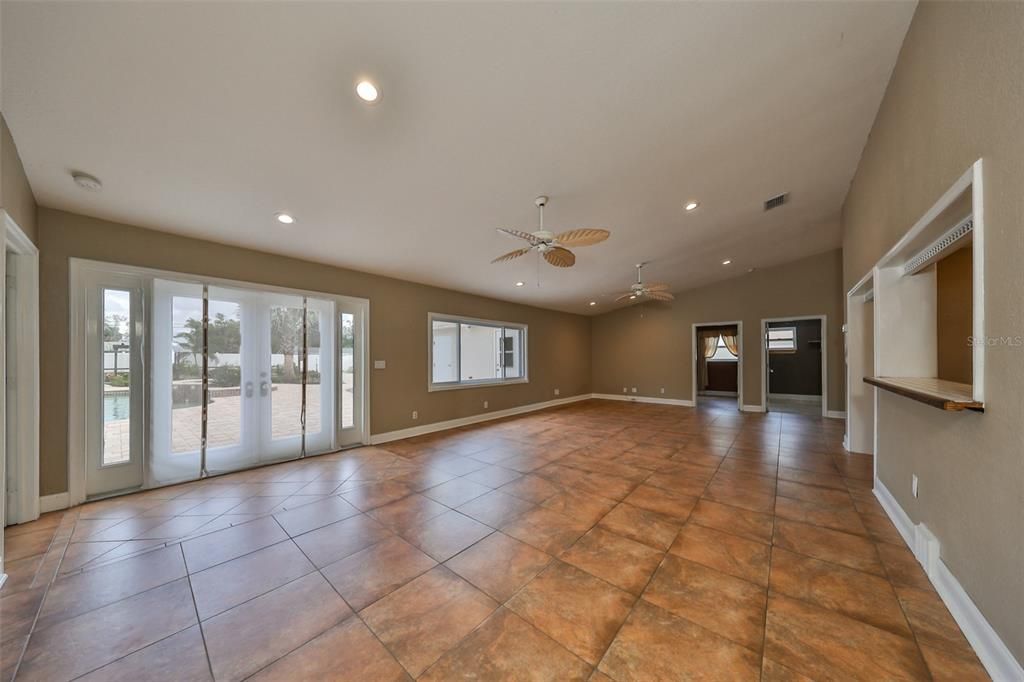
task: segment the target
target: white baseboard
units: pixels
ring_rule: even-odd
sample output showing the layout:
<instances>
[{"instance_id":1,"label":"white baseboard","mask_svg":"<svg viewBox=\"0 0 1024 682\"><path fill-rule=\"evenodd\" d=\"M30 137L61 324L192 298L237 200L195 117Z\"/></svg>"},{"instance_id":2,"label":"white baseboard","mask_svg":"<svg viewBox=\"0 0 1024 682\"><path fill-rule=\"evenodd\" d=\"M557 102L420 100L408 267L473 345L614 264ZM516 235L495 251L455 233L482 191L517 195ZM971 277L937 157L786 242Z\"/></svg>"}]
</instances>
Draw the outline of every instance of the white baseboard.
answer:
<instances>
[{"instance_id":1,"label":"white baseboard","mask_svg":"<svg viewBox=\"0 0 1024 682\"><path fill-rule=\"evenodd\" d=\"M760 405L748 405L744 404L742 407L742 411L746 412L761 413L765 412L764 406Z\"/></svg>"},{"instance_id":2,"label":"white baseboard","mask_svg":"<svg viewBox=\"0 0 1024 682\"><path fill-rule=\"evenodd\" d=\"M874 493L908 546L922 564L938 594L963 632L992 679L997 681L1024 680L1024 669L986 619L959 582L940 557L940 543L924 524L915 524L880 480L876 478L874 482Z\"/></svg>"},{"instance_id":3,"label":"white baseboard","mask_svg":"<svg viewBox=\"0 0 1024 682\"><path fill-rule=\"evenodd\" d=\"M40 513L45 513L53 511L65 509L69 507L69 492L64 492L40 497L39 503L40 509Z\"/></svg>"},{"instance_id":4,"label":"white baseboard","mask_svg":"<svg viewBox=\"0 0 1024 682\"><path fill-rule=\"evenodd\" d=\"M658 404L671 405L689 407L694 407L695 403L691 400L642 396L631 394L600 394L594 393L589 397L597 399Z\"/></svg>"},{"instance_id":5,"label":"white baseboard","mask_svg":"<svg viewBox=\"0 0 1024 682\"><path fill-rule=\"evenodd\" d=\"M374 445L469 425L549 408L590 399L593 394L582 394L576 396L529 404L512 408L490 412L403 429L370 435L370 444Z\"/></svg>"},{"instance_id":6,"label":"white baseboard","mask_svg":"<svg viewBox=\"0 0 1024 682\"><path fill-rule=\"evenodd\" d=\"M826 414L827 418L842 419L846 419L847 415L846 411L838 410L828 410Z\"/></svg>"}]
</instances>

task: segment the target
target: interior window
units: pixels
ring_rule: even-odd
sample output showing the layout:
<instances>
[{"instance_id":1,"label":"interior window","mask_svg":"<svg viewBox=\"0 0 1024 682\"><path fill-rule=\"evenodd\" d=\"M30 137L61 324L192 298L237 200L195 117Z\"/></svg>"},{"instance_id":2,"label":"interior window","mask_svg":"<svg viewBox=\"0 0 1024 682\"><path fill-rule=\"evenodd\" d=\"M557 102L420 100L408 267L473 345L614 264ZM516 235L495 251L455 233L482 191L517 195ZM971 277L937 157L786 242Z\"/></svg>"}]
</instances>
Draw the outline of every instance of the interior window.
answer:
<instances>
[{"instance_id":1,"label":"interior window","mask_svg":"<svg viewBox=\"0 0 1024 682\"><path fill-rule=\"evenodd\" d=\"M797 348L796 327L778 327L769 329L767 337L768 349L771 352L795 352Z\"/></svg>"}]
</instances>

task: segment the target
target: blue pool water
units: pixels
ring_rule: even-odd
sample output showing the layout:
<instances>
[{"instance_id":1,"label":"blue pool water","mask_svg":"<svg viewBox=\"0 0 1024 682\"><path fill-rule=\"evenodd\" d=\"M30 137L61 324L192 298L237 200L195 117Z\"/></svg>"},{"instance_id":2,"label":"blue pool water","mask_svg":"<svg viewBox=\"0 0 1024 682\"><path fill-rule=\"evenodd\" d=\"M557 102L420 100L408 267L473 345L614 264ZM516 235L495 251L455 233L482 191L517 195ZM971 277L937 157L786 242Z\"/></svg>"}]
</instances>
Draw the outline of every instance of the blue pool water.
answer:
<instances>
[{"instance_id":1,"label":"blue pool water","mask_svg":"<svg viewBox=\"0 0 1024 682\"><path fill-rule=\"evenodd\" d=\"M128 391L123 393L109 393L104 395L104 422L127 419L129 417L130 399Z\"/></svg>"}]
</instances>

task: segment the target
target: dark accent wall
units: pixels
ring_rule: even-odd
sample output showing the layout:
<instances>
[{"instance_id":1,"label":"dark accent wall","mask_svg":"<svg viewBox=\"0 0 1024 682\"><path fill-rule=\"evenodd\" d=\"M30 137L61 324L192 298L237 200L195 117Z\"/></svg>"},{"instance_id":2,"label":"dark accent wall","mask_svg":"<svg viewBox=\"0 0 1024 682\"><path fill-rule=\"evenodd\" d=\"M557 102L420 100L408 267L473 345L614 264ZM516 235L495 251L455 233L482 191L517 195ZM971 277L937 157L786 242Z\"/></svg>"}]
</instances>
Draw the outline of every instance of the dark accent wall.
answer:
<instances>
[{"instance_id":1,"label":"dark accent wall","mask_svg":"<svg viewBox=\"0 0 1024 682\"><path fill-rule=\"evenodd\" d=\"M772 322L767 326L774 328L796 326L797 351L792 353L769 352L769 392L775 394L812 395L821 395L822 389L821 365L822 361L821 336L821 324L819 320L799 320L786 322Z\"/></svg>"},{"instance_id":2,"label":"dark accent wall","mask_svg":"<svg viewBox=\"0 0 1024 682\"><path fill-rule=\"evenodd\" d=\"M705 390L709 391L726 392L737 392L738 388L738 362L733 362L720 360L707 362L707 370L708 384Z\"/></svg>"}]
</instances>

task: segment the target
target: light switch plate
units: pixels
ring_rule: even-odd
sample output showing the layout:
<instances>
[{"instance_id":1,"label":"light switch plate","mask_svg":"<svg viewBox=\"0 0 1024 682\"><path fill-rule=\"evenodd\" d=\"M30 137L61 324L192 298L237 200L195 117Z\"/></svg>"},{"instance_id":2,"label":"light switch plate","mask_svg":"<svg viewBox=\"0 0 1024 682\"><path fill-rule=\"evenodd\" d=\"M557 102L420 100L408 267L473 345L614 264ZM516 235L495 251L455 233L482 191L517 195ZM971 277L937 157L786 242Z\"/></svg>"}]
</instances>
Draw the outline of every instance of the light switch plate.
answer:
<instances>
[{"instance_id":1,"label":"light switch plate","mask_svg":"<svg viewBox=\"0 0 1024 682\"><path fill-rule=\"evenodd\" d=\"M386 361L384 360L375 360L374 363L374 369L385 369L386 367Z\"/></svg>"}]
</instances>

